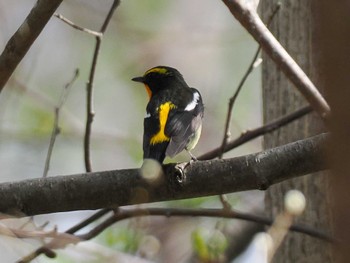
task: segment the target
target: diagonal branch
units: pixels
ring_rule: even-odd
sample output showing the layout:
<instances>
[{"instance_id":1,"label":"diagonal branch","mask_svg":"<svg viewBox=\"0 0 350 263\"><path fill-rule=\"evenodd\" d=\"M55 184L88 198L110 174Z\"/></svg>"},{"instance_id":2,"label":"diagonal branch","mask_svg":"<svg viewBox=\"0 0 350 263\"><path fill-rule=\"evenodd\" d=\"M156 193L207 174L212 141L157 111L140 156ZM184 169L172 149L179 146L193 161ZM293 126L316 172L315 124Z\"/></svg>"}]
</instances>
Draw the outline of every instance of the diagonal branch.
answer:
<instances>
[{"instance_id":1,"label":"diagonal branch","mask_svg":"<svg viewBox=\"0 0 350 263\"><path fill-rule=\"evenodd\" d=\"M233 15L242 25L255 39L261 46L262 48L280 68L284 73L294 84L314 109L322 118L327 119L330 114L330 108L328 104L312 82L298 65L262 22L256 11L251 7L243 3L246 1L236 0L223 0L223 1L229 9Z\"/></svg>"},{"instance_id":2,"label":"diagonal branch","mask_svg":"<svg viewBox=\"0 0 350 263\"><path fill-rule=\"evenodd\" d=\"M73 77L71 81L65 85L63 90L58 104L55 108L54 113L55 113L54 120L53 130L52 131L50 140L44 168L43 177L47 177L49 169L52 154L57 135L60 133L59 121L60 115L60 111L62 107L65 102L71 87L77 78L79 74L79 69L76 69Z\"/></svg>"},{"instance_id":3,"label":"diagonal branch","mask_svg":"<svg viewBox=\"0 0 350 263\"><path fill-rule=\"evenodd\" d=\"M312 112L312 108L310 106L306 106L292 113L286 115L282 117L264 125L254 129L246 131L237 138L227 143L223 152L227 152L247 142L267 133L272 132ZM209 160L218 157L222 150L221 147L218 147L198 157L198 160Z\"/></svg>"},{"instance_id":4,"label":"diagonal branch","mask_svg":"<svg viewBox=\"0 0 350 263\"><path fill-rule=\"evenodd\" d=\"M103 35L103 33L91 30L87 28L82 27L77 25L68 19L63 16L63 15L56 13L53 15L56 17L73 28L78 30L92 35L96 37L102 37Z\"/></svg>"},{"instance_id":5,"label":"diagonal branch","mask_svg":"<svg viewBox=\"0 0 350 263\"><path fill-rule=\"evenodd\" d=\"M22 24L8 42L3 52L0 56L0 93L10 77L29 49L41 32L46 25L53 14L60 4L61 4L62 0L38 0L36 4L31 11Z\"/></svg>"},{"instance_id":6,"label":"diagonal branch","mask_svg":"<svg viewBox=\"0 0 350 263\"><path fill-rule=\"evenodd\" d=\"M223 140L220 149L220 153L218 157L220 159L222 158L230 136L230 127L231 117L233 109L233 107L238 96L248 77L253 71L256 67L260 65L260 63L262 60L259 56L261 50L261 46L259 45L248 68L245 73L232 97L229 100L229 104L227 113L226 118L224 133ZM267 26L269 26L273 20L273 19L277 13L280 9L281 5L282 4L278 3L272 13L268 20Z\"/></svg>"},{"instance_id":7,"label":"diagonal branch","mask_svg":"<svg viewBox=\"0 0 350 263\"><path fill-rule=\"evenodd\" d=\"M163 179L152 183L141 177L138 169L130 169L63 176L48 177L0 184L0 212L11 214L16 214L20 213L30 215L76 210L97 209L105 207L111 208L124 205L153 202L173 200L229 193L254 189L266 189L271 185L291 178L326 169L327 165L321 157L327 136L323 134L268 150L262 152L229 159L206 161L199 161L192 164L185 169L185 181L179 179L179 171L174 164L163 165L164 171Z\"/></svg>"}]
</instances>

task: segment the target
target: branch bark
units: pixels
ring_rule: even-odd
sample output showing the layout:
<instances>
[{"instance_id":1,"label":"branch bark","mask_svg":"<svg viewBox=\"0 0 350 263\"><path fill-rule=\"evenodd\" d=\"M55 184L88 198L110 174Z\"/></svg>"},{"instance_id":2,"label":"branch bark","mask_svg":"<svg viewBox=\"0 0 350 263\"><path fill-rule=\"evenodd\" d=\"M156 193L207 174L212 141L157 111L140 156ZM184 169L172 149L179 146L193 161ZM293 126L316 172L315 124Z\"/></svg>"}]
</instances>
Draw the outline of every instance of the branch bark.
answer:
<instances>
[{"instance_id":1,"label":"branch bark","mask_svg":"<svg viewBox=\"0 0 350 263\"><path fill-rule=\"evenodd\" d=\"M39 35L57 8L61 4L62 0L38 0L36 4L31 11L22 24L8 42L4 50L0 56L0 93L10 77L33 43Z\"/></svg>"},{"instance_id":2,"label":"branch bark","mask_svg":"<svg viewBox=\"0 0 350 263\"><path fill-rule=\"evenodd\" d=\"M296 87L315 110L322 118L327 119L330 114L330 107L313 83L299 66L272 34L263 23L255 10L243 1L235 0L223 0L223 1L233 15L241 24L254 38L258 42L262 48L276 64L287 77L294 83Z\"/></svg>"},{"instance_id":3,"label":"branch bark","mask_svg":"<svg viewBox=\"0 0 350 263\"><path fill-rule=\"evenodd\" d=\"M130 169L110 171L32 179L16 182L4 183L0 184L0 212L18 215L34 215L48 213L78 210L95 209L106 207L113 208L124 205L163 201L222 194L255 189L263 190L276 183L295 177L322 170L327 168L327 164L323 161L322 154L327 135L324 134L298 141L262 152L229 159L205 161L198 161L188 166L185 170L185 180L179 180L179 171L174 163L163 166L164 174L161 180L155 183L149 183L139 175L139 169Z\"/></svg>"},{"instance_id":4,"label":"branch bark","mask_svg":"<svg viewBox=\"0 0 350 263\"><path fill-rule=\"evenodd\" d=\"M224 148L224 152L229 151L243 144L260 136L274 131L310 113L312 110L311 106L306 106L294 112L286 115L282 117L257 128L243 132L240 136L233 140L228 142ZM221 147L218 147L198 157L198 160L209 160L218 157L221 151Z\"/></svg>"}]
</instances>

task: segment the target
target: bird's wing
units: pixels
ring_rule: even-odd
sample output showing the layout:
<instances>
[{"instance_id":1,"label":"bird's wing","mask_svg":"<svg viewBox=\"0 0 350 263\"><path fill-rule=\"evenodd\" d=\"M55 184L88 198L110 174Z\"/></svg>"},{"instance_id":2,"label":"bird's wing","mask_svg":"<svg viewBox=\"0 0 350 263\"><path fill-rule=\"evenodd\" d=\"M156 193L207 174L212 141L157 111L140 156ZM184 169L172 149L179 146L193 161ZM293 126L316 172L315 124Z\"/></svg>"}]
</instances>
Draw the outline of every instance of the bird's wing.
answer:
<instances>
[{"instance_id":1,"label":"bird's wing","mask_svg":"<svg viewBox=\"0 0 350 263\"><path fill-rule=\"evenodd\" d=\"M197 114L193 111L178 111L175 109L170 113L168 122L166 126L165 133L171 138L168 146L166 150L166 155L172 157L183 151L201 125L202 121L202 114L200 113Z\"/></svg>"}]
</instances>

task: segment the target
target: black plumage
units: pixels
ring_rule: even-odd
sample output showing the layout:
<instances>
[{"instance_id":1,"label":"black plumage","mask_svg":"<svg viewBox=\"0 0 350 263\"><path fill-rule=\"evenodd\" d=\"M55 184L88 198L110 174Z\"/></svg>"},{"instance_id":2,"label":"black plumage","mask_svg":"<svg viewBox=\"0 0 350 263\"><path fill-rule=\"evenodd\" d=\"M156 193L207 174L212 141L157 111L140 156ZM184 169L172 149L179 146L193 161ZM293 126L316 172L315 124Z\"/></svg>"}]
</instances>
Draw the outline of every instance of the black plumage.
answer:
<instances>
[{"instance_id":1,"label":"black plumage","mask_svg":"<svg viewBox=\"0 0 350 263\"><path fill-rule=\"evenodd\" d=\"M141 77L134 78L133 80L144 83L149 94L150 100L146 108L146 115L144 121L144 134L143 143L144 159L150 158L162 163L166 156L172 157L184 150L190 151L197 143L200 133L204 109L202 99L198 90L189 87L179 72L174 68L162 66L158 66L149 70ZM195 140L192 146L191 141Z\"/></svg>"}]
</instances>

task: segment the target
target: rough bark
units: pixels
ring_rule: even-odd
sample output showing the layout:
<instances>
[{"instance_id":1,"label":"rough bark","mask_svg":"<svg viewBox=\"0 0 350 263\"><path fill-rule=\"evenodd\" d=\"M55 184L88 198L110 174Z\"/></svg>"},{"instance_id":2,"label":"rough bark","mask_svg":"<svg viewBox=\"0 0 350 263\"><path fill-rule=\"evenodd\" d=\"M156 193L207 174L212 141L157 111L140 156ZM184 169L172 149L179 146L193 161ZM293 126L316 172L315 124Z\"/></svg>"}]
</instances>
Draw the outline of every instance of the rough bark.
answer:
<instances>
[{"instance_id":1,"label":"rough bark","mask_svg":"<svg viewBox=\"0 0 350 263\"><path fill-rule=\"evenodd\" d=\"M164 175L156 182L150 182L140 176L139 169L130 169L63 176L59 176L26 180L18 182L4 183L0 184L0 212L11 214L30 215L66 211L89 209L95 209L107 207L111 208L124 205L189 198L255 189L265 189L273 184L312 172L326 169L326 164L323 157L326 135L318 136L295 142L262 152L229 159L206 161L197 161L184 169L185 177L179 177L179 171L174 164L164 165Z\"/></svg>"},{"instance_id":2,"label":"rough bark","mask_svg":"<svg viewBox=\"0 0 350 263\"><path fill-rule=\"evenodd\" d=\"M297 62L318 88L321 84L318 77L320 73L319 53L315 46L315 30L317 22L314 18L313 6L317 2L298 0L288 0L282 2L282 8L275 18L271 26L271 31ZM327 177L312 174L302 178L290 180L274 186L267 191L266 200L267 209L274 216L283 209L283 195L290 189L300 189L307 197L307 208L300 221L309 223L321 229L328 229L329 223ZM265 123L280 116L299 108L306 103L305 99L290 85L292 85L269 58L264 54L262 79L263 83L263 111ZM307 237L290 234L285 240L274 259L274 262L330 262L330 250L327 244L313 240ZM316 114L312 114L264 137L264 148L270 148L315 134L323 130L322 123ZM278 1L261 1L261 12L265 22Z\"/></svg>"},{"instance_id":3,"label":"rough bark","mask_svg":"<svg viewBox=\"0 0 350 263\"><path fill-rule=\"evenodd\" d=\"M350 9L349 1L342 0L336 1L331 1L323 0L318 2L319 13L320 29L319 41L322 54L322 64L324 67L323 74L321 74L322 82L325 83L325 91L332 109L332 118L330 122L330 129L333 135L329 152L329 156L331 160L332 172L330 179L331 191L331 206L333 214L333 223L335 235L341 240L334 248L334 262L349 262L350 256L350 193L349 189L350 181L350 164L349 160L350 152L350 102L350 88L349 90L350 76L349 72L350 66L350 62L349 58L350 50L350 15L349 17Z\"/></svg>"}]
</instances>

